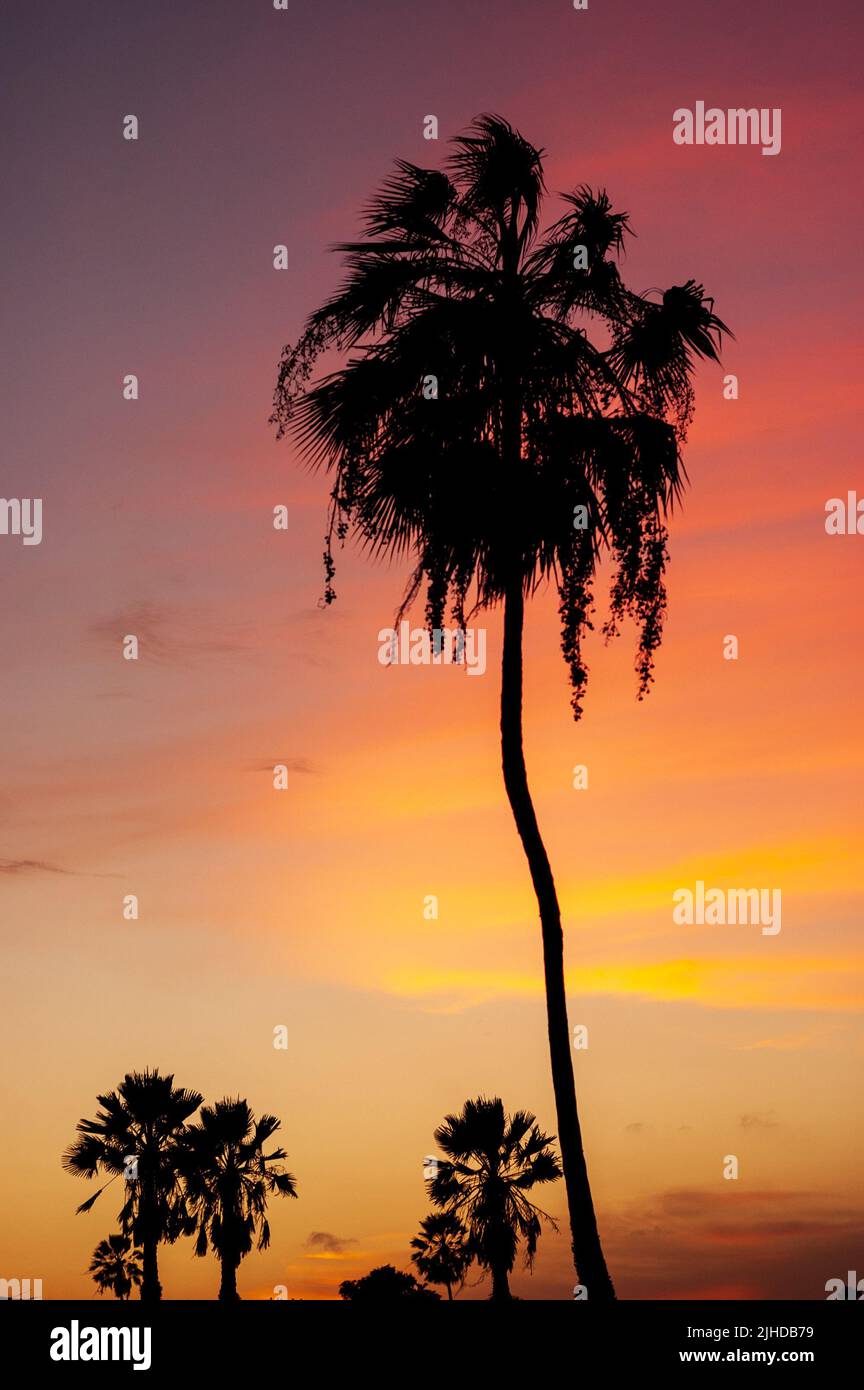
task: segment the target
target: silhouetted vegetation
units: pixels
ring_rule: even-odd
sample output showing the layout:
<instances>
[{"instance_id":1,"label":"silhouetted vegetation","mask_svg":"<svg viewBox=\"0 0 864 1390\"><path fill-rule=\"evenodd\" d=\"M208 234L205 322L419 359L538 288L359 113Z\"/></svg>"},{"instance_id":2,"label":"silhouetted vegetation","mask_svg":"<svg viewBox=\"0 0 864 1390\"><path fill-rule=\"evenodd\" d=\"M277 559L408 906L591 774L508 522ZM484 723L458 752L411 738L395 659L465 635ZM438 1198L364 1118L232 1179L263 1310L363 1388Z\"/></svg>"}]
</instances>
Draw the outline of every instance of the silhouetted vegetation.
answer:
<instances>
[{"instance_id":1,"label":"silhouetted vegetation","mask_svg":"<svg viewBox=\"0 0 864 1390\"><path fill-rule=\"evenodd\" d=\"M266 1216L268 1197L273 1194L296 1197L296 1179L281 1166L287 1155L281 1147L265 1154L264 1146L281 1124L269 1114L256 1121L246 1101L225 1099L212 1107L202 1106L199 1124L189 1127L182 1136L180 1166L185 1183L186 1203L197 1228L196 1255L205 1257L211 1244L221 1263L220 1300L237 1300L236 1272L242 1258L251 1250L255 1237L259 1251L268 1248L271 1233Z\"/></svg>"},{"instance_id":2,"label":"silhouetted vegetation","mask_svg":"<svg viewBox=\"0 0 864 1390\"><path fill-rule=\"evenodd\" d=\"M109 1175L109 1180L76 1210L85 1213L115 1180L122 1179L124 1199L118 1218L122 1232L97 1246L90 1269L100 1292L111 1287L120 1298L127 1281L140 1287L141 1301L154 1302L163 1296L158 1273L158 1244L197 1234L196 1253L203 1256L211 1244L221 1263L220 1299L236 1299L236 1270L256 1237L259 1250L269 1245L270 1231L266 1213L269 1195L297 1196L295 1178L282 1167L285 1150L264 1151L265 1143L281 1125L275 1117L266 1114L257 1122L245 1099L224 1100L202 1110L198 1125L186 1124L203 1101L200 1093L174 1087L174 1075L162 1076L158 1070L128 1073L115 1091L97 1097L100 1108L95 1120L82 1119L77 1126L79 1136L63 1155L63 1167L75 1176ZM137 1270L137 1248L141 1250L142 1269Z\"/></svg>"},{"instance_id":3,"label":"silhouetted vegetation","mask_svg":"<svg viewBox=\"0 0 864 1390\"><path fill-rule=\"evenodd\" d=\"M411 1241L412 1261L425 1281L446 1286L448 1301L453 1299L453 1286L462 1284L473 1255L465 1226L453 1212L443 1211L432 1214L421 1221L420 1234Z\"/></svg>"},{"instance_id":4,"label":"silhouetted vegetation","mask_svg":"<svg viewBox=\"0 0 864 1390\"><path fill-rule=\"evenodd\" d=\"M174 1087L174 1075L161 1076L158 1070L127 1074L115 1091L96 1097L101 1108L95 1120L82 1119L77 1126L79 1137L63 1155L63 1167L70 1173L91 1179L99 1173L124 1178L125 1199L118 1218L122 1233L129 1234L142 1250L143 1269L141 1301L158 1301L161 1297L157 1251L160 1242L173 1242L188 1229L182 1188L177 1169L178 1143L185 1123L203 1100L199 1093ZM104 1186L78 1208L79 1213L90 1209L104 1190Z\"/></svg>"},{"instance_id":5,"label":"silhouetted vegetation","mask_svg":"<svg viewBox=\"0 0 864 1390\"><path fill-rule=\"evenodd\" d=\"M545 581L556 585L574 714L580 716L589 676L582 643L592 624L594 580L604 554L613 564L607 639L629 618L639 631L636 662L638 698L649 690L666 609L667 513L685 485L682 449L693 410L692 375L698 357L717 361L724 324L713 312L713 302L692 279L652 297L627 289L617 268L630 229L628 215L614 210L605 191L580 187L563 196L564 213L541 235L540 218L545 191L542 153L500 117L485 115L454 141L445 172L401 161L366 209L363 237L343 244L348 274L341 288L308 319L300 338L282 351L272 418L280 437L290 428L309 462L333 473L325 563L325 602L335 599L332 545L352 533L371 553L411 558L413 569L399 618L425 587L426 625L440 630L448 607L462 629L466 613L503 605L501 741L505 788L530 871L541 921L550 1057L575 1265L594 1303L615 1297L597 1229L577 1109L565 989L562 926L556 888L530 793L523 749L522 708L524 603ZM342 367L310 385L320 355L334 349L350 355ZM602 346L587 336L591 322L599 323Z\"/></svg>"},{"instance_id":6,"label":"silhouetted vegetation","mask_svg":"<svg viewBox=\"0 0 864 1390\"><path fill-rule=\"evenodd\" d=\"M118 1232L101 1241L94 1251L89 1269L100 1295L109 1291L118 1299L124 1301L129 1299L133 1287L139 1287L142 1280L141 1251L134 1247L129 1236Z\"/></svg>"},{"instance_id":7,"label":"silhouetted vegetation","mask_svg":"<svg viewBox=\"0 0 864 1390\"><path fill-rule=\"evenodd\" d=\"M532 1266L544 1220L555 1228L554 1220L527 1196L536 1186L556 1181L563 1175L550 1138L540 1130L533 1115L523 1110L507 1116L501 1098L467 1100L460 1115L449 1114L435 1132L435 1141L449 1158L439 1163L437 1173L429 1184L430 1197L446 1214L465 1226L467 1250L492 1277L492 1299L510 1300L509 1278L520 1246L524 1247L526 1266Z\"/></svg>"},{"instance_id":8,"label":"silhouetted vegetation","mask_svg":"<svg viewBox=\"0 0 864 1390\"><path fill-rule=\"evenodd\" d=\"M356 1280L343 1281L339 1289L339 1295L343 1300L360 1303L385 1303L409 1300L439 1300L440 1296L432 1290L418 1283L413 1275L397 1270L393 1265L384 1265L374 1269L368 1274Z\"/></svg>"}]
</instances>

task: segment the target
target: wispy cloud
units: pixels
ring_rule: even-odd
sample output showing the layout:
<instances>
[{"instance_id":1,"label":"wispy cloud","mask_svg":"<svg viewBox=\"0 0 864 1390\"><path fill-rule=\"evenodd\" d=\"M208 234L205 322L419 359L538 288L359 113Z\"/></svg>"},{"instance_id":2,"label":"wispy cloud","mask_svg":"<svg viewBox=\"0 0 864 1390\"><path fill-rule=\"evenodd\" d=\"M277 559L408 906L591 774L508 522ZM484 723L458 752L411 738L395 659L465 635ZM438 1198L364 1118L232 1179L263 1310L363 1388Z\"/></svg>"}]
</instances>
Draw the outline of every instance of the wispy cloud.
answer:
<instances>
[{"instance_id":1,"label":"wispy cloud","mask_svg":"<svg viewBox=\"0 0 864 1390\"><path fill-rule=\"evenodd\" d=\"M745 1114L740 1117L740 1126L745 1129L774 1128L778 1127L779 1122L771 1118L774 1112L770 1111L759 1114Z\"/></svg>"},{"instance_id":2,"label":"wispy cloud","mask_svg":"<svg viewBox=\"0 0 864 1390\"><path fill-rule=\"evenodd\" d=\"M162 666L187 664L204 657L233 656L241 652L249 653L248 643L237 636L227 634L220 618L216 631L214 618L201 611L147 600L136 600L90 625L90 632L99 644L119 656L125 636L136 636L139 644L139 660L152 662Z\"/></svg>"},{"instance_id":3,"label":"wispy cloud","mask_svg":"<svg viewBox=\"0 0 864 1390\"><path fill-rule=\"evenodd\" d=\"M0 874L16 875L30 873L46 873L66 875L72 875L75 871L45 861L30 859L0 859Z\"/></svg>"},{"instance_id":4,"label":"wispy cloud","mask_svg":"<svg viewBox=\"0 0 864 1390\"><path fill-rule=\"evenodd\" d=\"M275 756L270 760L253 766L250 770L258 772L264 771L272 773L275 766L285 766L288 772L306 775L315 775L319 773L320 769L308 759L303 757L295 757Z\"/></svg>"},{"instance_id":5,"label":"wispy cloud","mask_svg":"<svg viewBox=\"0 0 864 1390\"><path fill-rule=\"evenodd\" d=\"M84 877L106 879L123 877L115 873L91 873L86 871L71 869L46 861L34 859L0 859L0 875L4 874L10 876L33 874L55 874L65 876Z\"/></svg>"},{"instance_id":6,"label":"wispy cloud","mask_svg":"<svg viewBox=\"0 0 864 1390\"><path fill-rule=\"evenodd\" d=\"M313 1257L339 1256L347 1252L347 1247L358 1244L355 1238L341 1237L329 1232L316 1231L309 1234L304 1244L304 1248L313 1251Z\"/></svg>"}]
</instances>

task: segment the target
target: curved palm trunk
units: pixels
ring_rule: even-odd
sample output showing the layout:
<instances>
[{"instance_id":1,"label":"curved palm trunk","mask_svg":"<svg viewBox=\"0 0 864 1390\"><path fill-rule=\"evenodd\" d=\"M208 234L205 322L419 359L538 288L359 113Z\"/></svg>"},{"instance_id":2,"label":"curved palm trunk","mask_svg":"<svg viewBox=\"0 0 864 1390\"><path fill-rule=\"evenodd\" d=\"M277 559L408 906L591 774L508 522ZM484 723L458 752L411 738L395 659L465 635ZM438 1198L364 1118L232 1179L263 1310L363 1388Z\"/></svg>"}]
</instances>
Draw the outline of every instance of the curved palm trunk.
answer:
<instances>
[{"instance_id":1,"label":"curved palm trunk","mask_svg":"<svg viewBox=\"0 0 864 1390\"><path fill-rule=\"evenodd\" d=\"M494 1301L510 1301L512 1296L510 1291L508 1276L505 1268L493 1265L492 1270L492 1288L491 1299Z\"/></svg>"},{"instance_id":2,"label":"curved palm trunk","mask_svg":"<svg viewBox=\"0 0 864 1390\"><path fill-rule=\"evenodd\" d=\"M528 787L522 739L522 695L523 677L522 646L524 599L520 581L510 585L505 598L501 702L501 730L502 764L507 794L528 862L541 917L549 1044L558 1129L568 1203L574 1265L592 1303L616 1298L599 1238L583 1148L576 1099L566 1001L561 920L555 884Z\"/></svg>"}]
</instances>

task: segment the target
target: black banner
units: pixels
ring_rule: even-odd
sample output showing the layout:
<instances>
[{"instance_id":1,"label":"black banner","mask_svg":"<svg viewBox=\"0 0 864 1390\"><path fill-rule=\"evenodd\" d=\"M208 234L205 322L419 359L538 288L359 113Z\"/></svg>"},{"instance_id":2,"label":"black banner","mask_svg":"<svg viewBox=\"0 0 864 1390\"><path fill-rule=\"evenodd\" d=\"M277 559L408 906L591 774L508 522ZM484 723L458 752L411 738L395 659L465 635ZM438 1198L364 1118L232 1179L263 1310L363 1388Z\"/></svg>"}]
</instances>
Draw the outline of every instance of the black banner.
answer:
<instances>
[{"instance_id":1,"label":"black banner","mask_svg":"<svg viewBox=\"0 0 864 1390\"><path fill-rule=\"evenodd\" d=\"M516 1375L534 1365L538 1371L563 1357L575 1376L589 1364L609 1372L720 1367L800 1368L827 1384L843 1368L860 1363L862 1315L837 1303L624 1302L601 1309L578 1303L513 1302L506 1311L484 1302L434 1304L406 1311L404 1305L361 1310L344 1303L246 1303L224 1308L217 1303L176 1302L150 1307L135 1303L25 1302L7 1302L0 1313L4 1365L16 1364L59 1381L138 1372L158 1380L182 1370L223 1378L231 1369L254 1368L256 1377L282 1372L295 1373L317 1360L322 1374L362 1374L415 1379L460 1368L459 1379L510 1366Z\"/></svg>"}]
</instances>

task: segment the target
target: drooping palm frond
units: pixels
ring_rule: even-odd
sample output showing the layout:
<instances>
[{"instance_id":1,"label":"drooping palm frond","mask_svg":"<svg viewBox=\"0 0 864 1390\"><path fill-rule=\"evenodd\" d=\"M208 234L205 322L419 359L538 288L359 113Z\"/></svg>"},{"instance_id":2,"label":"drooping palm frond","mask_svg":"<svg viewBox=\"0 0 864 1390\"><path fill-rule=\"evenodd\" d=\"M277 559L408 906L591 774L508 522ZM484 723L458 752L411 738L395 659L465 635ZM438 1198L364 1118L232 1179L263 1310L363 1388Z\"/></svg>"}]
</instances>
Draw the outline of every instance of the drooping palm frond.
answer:
<instances>
[{"instance_id":1,"label":"drooping palm frond","mask_svg":"<svg viewBox=\"0 0 864 1390\"><path fill-rule=\"evenodd\" d=\"M309 320L298 341L282 352L272 418L280 436L290 429L309 465L325 467L333 477L325 553L325 602L335 598L333 547L352 534L374 554L411 562L406 602L426 588L426 621L440 626L448 604L460 622L466 609L497 605L515 580L527 595L547 580L557 586L574 715L580 716L587 681L583 644L592 624L594 581L604 554L613 562L610 619L603 630L612 637L627 616L639 630L636 664L640 698L650 685L665 612L666 518L686 479L681 452L693 406L693 375L698 359L717 360L726 326L694 280L666 291L659 302L625 287L618 266L630 228L627 214L614 209L606 191L581 186L564 197L565 211L542 236L539 229L544 189L542 152L499 116L484 115L453 142L445 173L401 162L366 210L364 239L345 244L346 282ZM315 364L330 347L349 351L347 362L313 383ZM602 321L610 346L590 342L584 316Z\"/></svg>"}]
</instances>

